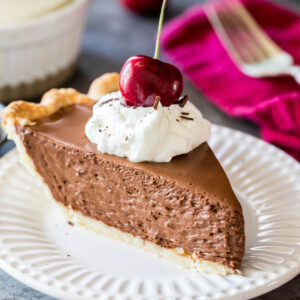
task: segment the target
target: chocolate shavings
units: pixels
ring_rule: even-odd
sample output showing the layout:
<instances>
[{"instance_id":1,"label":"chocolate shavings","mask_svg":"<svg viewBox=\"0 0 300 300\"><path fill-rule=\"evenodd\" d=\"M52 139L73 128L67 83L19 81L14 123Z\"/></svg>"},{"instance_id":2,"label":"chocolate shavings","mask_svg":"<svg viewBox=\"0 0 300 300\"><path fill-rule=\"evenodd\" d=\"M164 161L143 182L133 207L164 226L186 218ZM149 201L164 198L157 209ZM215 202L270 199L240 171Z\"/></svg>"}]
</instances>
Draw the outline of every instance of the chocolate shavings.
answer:
<instances>
[{"instance_id":1,"label":"chocolate shavings","mask_svg":"<svg viewBox=\"0 0 300 300\"><path fill-rule=\"evenodd\" d=\"M153 106L156 111L161 98L160 96L156 96L155 99L154 106Z\"/></svg>"},{"instance_id":2,"label":"chocolate shavings","mask_svg":"<svg viewBox=\"0 0 300 300\"><path fill-rule=\"evenodd\" d=\"M119 98L114 98L107 100L103 102L98 105L100 107L110 102L120 100Z\"/></svg>"},{"instance_id":3,"label":"chocolate shavings","mask_svg":"<svg viewBox=\"0 0 300 300\"><path fill-rule=\"evenodd\" d=\"M189 96L187 95L183 96L185 97L180 97L178 101L178 105L183 108L185 106L189 99Z\"/></svg>"},{"instance_id":4,"label":"chocolate shavings","mask_svg":"<svg viewBox=\"0 0 300 300\"><path fill-rule=\"evenodd\" d=\"M183 119L189 120L193 120L195 119L188 117L180 115L182 116L179 116Z\"/></svg>"}]
</instances>

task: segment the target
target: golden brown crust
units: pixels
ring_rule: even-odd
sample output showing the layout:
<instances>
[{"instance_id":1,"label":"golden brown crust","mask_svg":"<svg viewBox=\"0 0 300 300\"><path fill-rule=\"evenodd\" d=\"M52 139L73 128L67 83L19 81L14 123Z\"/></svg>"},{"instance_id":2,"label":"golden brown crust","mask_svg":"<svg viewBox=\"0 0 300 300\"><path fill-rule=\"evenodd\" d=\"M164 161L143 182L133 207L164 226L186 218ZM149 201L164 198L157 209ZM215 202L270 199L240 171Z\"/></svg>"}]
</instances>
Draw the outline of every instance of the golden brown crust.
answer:
<instances>
[{"instance_id":1,"label":"golden brown crust","mask_svg":"<svg viewBox=\"0 0 300 300\"><path fill-rule=\"evenodd\" d=\"M94 80L91 85L88 92L89 97L96 99L98 99L104 95L110 92L113 92L119 90L119 74L117 73L106 73L99 77Z\"/></svg>"},{"instance_id":2,"label":"golden brown crust","mask_svg":"<svg viewBox=\"0 0 300 300\"><path fill-rule=\"evenodd\" d=\"M54 113L61 108L74 104L81 103L93 103L96 101L91 98L98 98L107 93L118 90L118 85L119 75L116 73L107 73L94 80L92 84L88 95L81 94L72 88L62 89L52 89L44 94L39 104L23 101L15 101L8 105L2 113L2 119L3 127L7 130L6 126L9 120L10 121L15 124L26 125L30 125L34 123L34 121L42 117L48 116Z\"/></svg>"},{"instance_id":3,"label":"golden brown crust","mask_svg":"<svg viewBox=\"0 0 300 300\"><path fill-rule=\"evenodd\" d=\"M51 115L58 110L63 107L78 103L90 103L95 101L86 96L77 92L76 90L70 88L68 89L52 89L43 95L40 104L32 103L24 101L15 101L6 107L2 114L3 126L6 130L6 125L9 119L16 124L29 125L35 120L42 117Z\"/></svg>"}]
</instances>

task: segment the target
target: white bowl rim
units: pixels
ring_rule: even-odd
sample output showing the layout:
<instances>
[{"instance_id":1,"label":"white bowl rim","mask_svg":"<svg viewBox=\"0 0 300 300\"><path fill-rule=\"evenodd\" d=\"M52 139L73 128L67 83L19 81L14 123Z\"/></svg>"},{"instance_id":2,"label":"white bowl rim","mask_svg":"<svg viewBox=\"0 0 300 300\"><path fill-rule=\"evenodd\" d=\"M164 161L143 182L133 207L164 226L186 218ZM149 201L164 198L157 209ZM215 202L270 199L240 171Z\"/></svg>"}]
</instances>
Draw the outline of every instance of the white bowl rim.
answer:
<instances>
[{"instance_id":1,"label":"white bowl rim","mask_svg":"<svg viewBox=\"0 0 300 300\"><path fill-rule=\"evenodd\" d=\"M75 10L79 7L84 3L86 2L90 2L90 0L71 0L71 2L66 4L62 7L38 17L18 23L9 24L1 25L0 28L0 33L3 32L18 30L23 29L28 29L37 25L45 24L51 22L56 19L62 17L66 15L71 11Z\"/></svg>"}]
</instances>

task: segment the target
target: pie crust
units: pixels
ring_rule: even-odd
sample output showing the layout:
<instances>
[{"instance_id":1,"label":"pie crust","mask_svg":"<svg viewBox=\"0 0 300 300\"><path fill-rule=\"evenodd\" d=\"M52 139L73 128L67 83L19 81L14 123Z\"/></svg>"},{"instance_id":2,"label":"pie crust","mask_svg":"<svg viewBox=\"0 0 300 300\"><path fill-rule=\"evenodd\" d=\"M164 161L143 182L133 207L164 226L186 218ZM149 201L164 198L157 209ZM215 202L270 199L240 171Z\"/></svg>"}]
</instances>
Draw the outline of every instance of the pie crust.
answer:
<instances>
[{"instance_id":1,"label":"pie crust","mask_svg":"<svg viewBox=\"0 0 300 300\"><path fill-rule=\"evenodd\" d=\"M115 91L119 89L119 75L116 73L107 73L96 79L92 84L87 95L81 94L75 90L70 88L64 89L53 89L44 94L41 100L40 104L31 103L23 101L17 101L13 102L6 108L2 114L2 122L4 127L10 138L14 140L16 144L21 157L22 162L32 174L37 175L39 179L43 182L42 178L36 170L34 163L27 153L22 141L16 131L16 125L27 126L34 126L37 119L53 114L61 108L80 103L84 104L93 103L103 95ZM138 237L135 237L130 234L120 231L101 222L85 216L79 212L73 210L58 203L53 197L47 184L43 184L47 194L57 205L61 207L66 214L69 220L91 230L138 247L144 250L149 251L158 256L169 259L186 268L192 269L198 272L203 272L217 274L222 276L231 274L240 273L239 271L219 263L197 258L196 256L184 253L183 249L171 249L163 248L153 243L145 241Z\"/></svg>"}]
</instances>

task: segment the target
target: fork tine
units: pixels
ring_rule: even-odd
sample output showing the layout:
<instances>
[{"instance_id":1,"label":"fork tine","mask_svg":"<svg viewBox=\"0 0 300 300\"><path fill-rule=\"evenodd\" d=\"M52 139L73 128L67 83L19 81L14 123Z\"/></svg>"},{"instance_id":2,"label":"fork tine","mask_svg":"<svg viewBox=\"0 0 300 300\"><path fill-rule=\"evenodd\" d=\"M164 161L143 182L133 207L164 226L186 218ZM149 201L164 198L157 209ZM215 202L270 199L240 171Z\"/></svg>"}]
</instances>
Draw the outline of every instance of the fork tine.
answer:
<instances>
[{"instance_id":1,"label":"fork tine","mask_svg":"<svg viewBox=\"0 0 300 300\"><path fill-rule=\"evenodd\" d=\"M241 35L244 37L245 45L245 46L250 47L249 48L255 57L256 57L257 61L268 58L269 55L261 45L258 40L256 36L248 25L242 17L238 10L236 9L238 4L240 4L239 0L234 1L234 0L230 1L225 1L225 3L230 11L237 28L241 31ZM228 14L229 16L229 11Z\"/></svg>"},{"instance_id":2,"label":"fork tine","mask_svg":"<svg viewBox=\"0 0 300 300\"><path fill-rule=\"evenodd\" d=\"M239 21L242 28L247 32L249 40L251 40L251 45L254 51L259 54L265 59L269 58L276 54L281 50L263 31L241 3L239 0L225 0L226 4L231 7L232 12Z\"/></svg>"},{"instance_id":3,"label":"fork tine","mask_svg":"<svg viewBox=\"0 0 300 300\"><path fill-rule=\"evenodd\" d=\"M253 36L257 37L258 42L262 45L260 46L265 49L269 56L272 56L277 54L282 51L260 27L250 14L246 9L240 2L241 1L234 1L235 6L236 10L247 25L249 29L253 34Z\"/></svg>"},{"instance_id":4,"label":"fork tine","mask_svg":"<svg viewBox=\"0 0 300 300\"><path fill-rule=\"evenodd\" d=\"M204 9L209 20L217 35L227 50L228 53L236 63L241 65L243 63L244 59L241 55L236 49L234 45L228 35L218 15L213 3L207 3L204 7Z\"/></svg>"},{"instance_id":5,"label":"fork tine","mask_svg":"<svg viewBox=\"0 0 300 300\"><path fill-rule=\"evenodd\" d=\"M260 43L260 40L255 33L248 24L240 13L239 9L236 8L241 7L243 7L239 0L233 0L231 1L225 1L226 4L230 12L228 12L228 16L231 12L231 14L236 25L241 31L244 38L245 47L249 47L249 48L255 57L256 58L256 62L266 59L270 57L270 55L266 48Z\"/></svg>"},{"instance_id":6,"label":"fork tine","mask_svg":"<svg viewBox=\"0 0 300 300\"><path fill-rule=\"evenodd\" d=\"M242 22L239 17L232 8L232 7L223 2L221 7L219 9L219 17L224 28L236 49L241 55L243 57L244 63L254 63L261 60L266 57L263 52L257 46L255 42L252 38L249 32Z\"/></svg>"},{"instance_id":7,"label":"fork tine","mask_svg":"<svg viewBox=\"0 0 300 300\"><path fill-rule=\"evenodd\" d=\"M223 43L229 54L238 64L244 64L242 63L250 64L258 62L271 57L282 50L266 35L240 2L239 0L223 0L217 3L212 2L208 5L208 9L206 9L207 16L220 39Z\"/></svg>"},{"instance_id":8,"label":"fork tine","mask_svg":"<svg viewBox=\"0 0 300 300\"><path fill-rule=\"evenodd\" d=\"M207 15L211 22L218 36L227 50L228 53L235 62L240 65L245 64L249 64L254 63L258 61L260 57L251 49L251 44L249 47L249 38L245 37L245 32L241 30L241 26L233 14L231 8L224 5L224 1L222 1L217 3L211 2L207 11Z\"/></svg>"}]
</instances>

